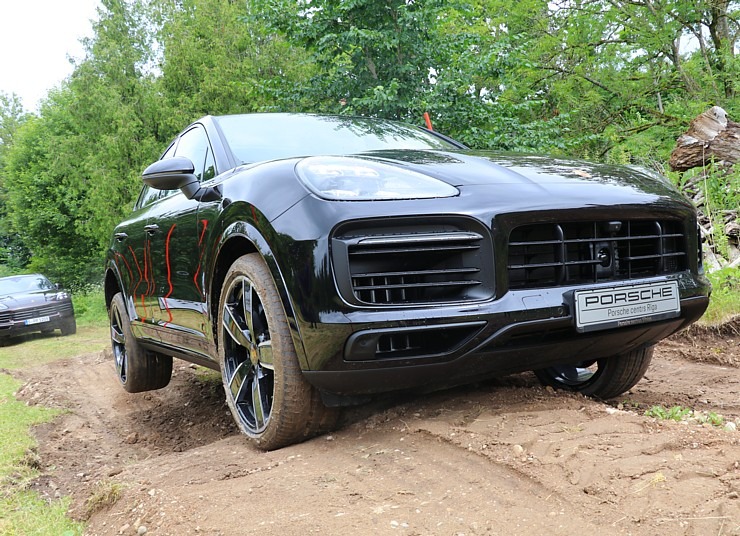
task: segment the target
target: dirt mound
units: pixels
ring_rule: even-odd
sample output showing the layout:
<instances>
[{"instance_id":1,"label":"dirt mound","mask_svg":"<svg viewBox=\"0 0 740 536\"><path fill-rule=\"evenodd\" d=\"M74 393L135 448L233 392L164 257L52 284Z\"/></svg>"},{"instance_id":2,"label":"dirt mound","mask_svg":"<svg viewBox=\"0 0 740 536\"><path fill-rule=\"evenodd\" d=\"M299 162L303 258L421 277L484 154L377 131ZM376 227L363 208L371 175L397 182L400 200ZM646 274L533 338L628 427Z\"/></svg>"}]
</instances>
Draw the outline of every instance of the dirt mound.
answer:
<instances>
[{"instance_id":1,"label":"dirt mound","mask_svg":"<svg viewBox=\"0 0 740 536\"><path fill-rule=\"evenodd\" d=\"M670 348L686 359L700 362L716 364L740 369L740 317L735 317L729 321L716 326L708 326L695 324L664 342L662 346Z\"/></svg>"},{"instance_id":2,"label":"dirt mound","mask_svg":"<svg viewBox=\"0 0 740 536\"><path fill-rule=\"evenodd\" d=\"M55 421L37 428L38 456L44 474L35 489L48 496L72 495L72 516L89 519L89 535L148 534L172 535L311 534L527 534L740 535L740 432L689 422L660 421L643 415L651 406L681 406L722 415L726 422L740 420L740 376L731 331L693 331L660 344L645 379L621 399L605 403L539 386L531 373L422 396L390 396L345 412L337 432L270 453L259 451L237 432L226 406L219 377L178 361L171 385L159 391L129 395L117 383L109 353L86 355L21 372L26 382L17 395L30 402L70 409Z\"/></svg>"}]
</instances>

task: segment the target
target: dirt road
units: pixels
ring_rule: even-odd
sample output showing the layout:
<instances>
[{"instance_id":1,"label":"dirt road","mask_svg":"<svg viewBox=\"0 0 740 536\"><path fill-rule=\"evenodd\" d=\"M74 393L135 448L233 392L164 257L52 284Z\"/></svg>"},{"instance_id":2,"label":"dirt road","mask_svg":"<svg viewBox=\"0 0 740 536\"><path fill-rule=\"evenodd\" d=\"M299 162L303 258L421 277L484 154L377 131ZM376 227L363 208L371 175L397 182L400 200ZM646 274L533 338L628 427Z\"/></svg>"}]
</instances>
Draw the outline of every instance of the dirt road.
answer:
<instances>
[{"instance_id":1,"label":"dirt road","mask_svg":"<svg viewBox=\"0 0 740 536\"><path fill-rule=\"evenodd\" d=\"M661 343L645 379L622 398L605 403L540 387L531 373L429 395L388 397L344 414L340 428L332 434L270 453L259 452L235 431L218 378L177 360L172 384L160 391L129 396L118 386L109 352L81 356L17 374L27 382L17 395L30 403L70 409L61 418L36 430L40 445L38 455L44 475L36 484L37 491L50 497L72 495L72 516L89 520L89 535L308 535L533 535L740 535L740 431L689 421L659 420L643 415L653 405L686 407L723 416L726 422L740 422L740 321L711 331L701 330ZM105 506L105 496L121 492L113 505Z\"/></svg>"}]
</instances>

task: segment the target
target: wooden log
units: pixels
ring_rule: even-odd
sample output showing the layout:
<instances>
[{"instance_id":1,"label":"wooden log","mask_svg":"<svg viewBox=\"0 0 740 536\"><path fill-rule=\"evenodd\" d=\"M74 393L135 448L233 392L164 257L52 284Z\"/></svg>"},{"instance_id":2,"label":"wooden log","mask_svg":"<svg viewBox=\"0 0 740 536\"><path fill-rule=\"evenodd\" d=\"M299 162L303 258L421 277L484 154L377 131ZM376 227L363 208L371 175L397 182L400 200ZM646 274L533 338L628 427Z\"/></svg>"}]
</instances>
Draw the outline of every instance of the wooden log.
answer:
<instances>
[{"instance_id":1,"label":"wooden log","mask_svg":"<svg viewBox=\"0 0 740 536\"><path fill-rule=\"evenodd\" d=\"M740 124L729 119L725 110L718 106L714 106L694 119L691 123L688 131L678 138L676 146L670 156L669 165L673 171L684 171L696 167L703 167L713 161L722 165L731 166L740 160Z\"/></svg>"}]
</instances>

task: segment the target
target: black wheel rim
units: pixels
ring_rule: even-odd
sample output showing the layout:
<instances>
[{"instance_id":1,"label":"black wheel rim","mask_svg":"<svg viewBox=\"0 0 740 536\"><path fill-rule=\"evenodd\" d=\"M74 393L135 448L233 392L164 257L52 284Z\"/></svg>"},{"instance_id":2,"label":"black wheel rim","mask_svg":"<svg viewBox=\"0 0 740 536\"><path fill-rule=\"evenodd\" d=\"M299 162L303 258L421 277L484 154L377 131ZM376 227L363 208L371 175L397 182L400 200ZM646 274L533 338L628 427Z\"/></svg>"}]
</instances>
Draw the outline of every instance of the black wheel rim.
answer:
<instances>
[{"instance_id":1,"label":"black wheel rim","mask_svg":"<svg viewBox=\"0 0 740 536\"><path fill-rule=\"evenodd\" d=\"M113 305L112 309L110 326L111 330L111 340L117 374L121 382L125 384L127 380L127 356L125 344L125 337L121 315L121 310L117 307Z\"/></svg>"},{"instance_id":2,"label":"black wheel rim","mask_svg":"<svg viewBox=\"0 0 740 536\"><path fill-rule=\"evenodd\" d=\"M242 425L249 434L258 435L265 430L269 422L272 408L274 388L274 369L271 340L268 324L263 305L252 283L247 277L241 276L232 281L226 291L221 325L224 356L223 371L226 384L226 391Z\"/></svg>"},{"instance_id":3,"label":"black wheel rim","mask_svg":"<svg viewBox=\"0 0 740 536\"><path fill-rule=\"evenodd\" d=\"M561 365L544 369L544 373L548 375L554 385L573 390L578 390L583 388L592 383L598 376L600 372L600 366L598 361L585 361L570 365Z\"/></svg>"}]
</instances>

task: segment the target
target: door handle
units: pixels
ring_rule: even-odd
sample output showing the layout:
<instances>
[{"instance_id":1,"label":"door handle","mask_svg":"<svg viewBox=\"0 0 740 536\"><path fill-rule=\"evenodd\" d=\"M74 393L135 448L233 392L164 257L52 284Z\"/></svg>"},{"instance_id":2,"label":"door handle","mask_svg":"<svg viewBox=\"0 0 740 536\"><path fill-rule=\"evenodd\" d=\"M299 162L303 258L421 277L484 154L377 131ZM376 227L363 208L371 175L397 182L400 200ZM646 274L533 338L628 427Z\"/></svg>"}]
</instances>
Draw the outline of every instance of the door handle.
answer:
<instances>
[{"instance_id":1,"label":"door handle","mask_svg":"<svg viewBox=\"0 0 740 536\"><path fill-rule=\"evenodd\" d=\"M152 235L153 235L159 230L159 226L156 224L149 224L144 227L145 230L147 234Z\"/></svg>"},{"instance_id":2,"label":"door handle","mask_svg":"<svg viewBox=\"0 0 740 536\"><path fill-rule=\"evenodd\" d=\"M128 236L127 233L123 232L119 232L114 234L114 238L119 242L122 242L127 239Z\"/></svg>"}]
</instances>

